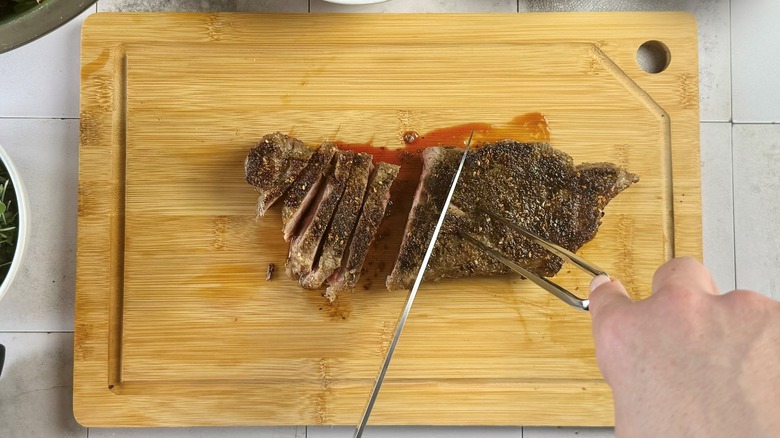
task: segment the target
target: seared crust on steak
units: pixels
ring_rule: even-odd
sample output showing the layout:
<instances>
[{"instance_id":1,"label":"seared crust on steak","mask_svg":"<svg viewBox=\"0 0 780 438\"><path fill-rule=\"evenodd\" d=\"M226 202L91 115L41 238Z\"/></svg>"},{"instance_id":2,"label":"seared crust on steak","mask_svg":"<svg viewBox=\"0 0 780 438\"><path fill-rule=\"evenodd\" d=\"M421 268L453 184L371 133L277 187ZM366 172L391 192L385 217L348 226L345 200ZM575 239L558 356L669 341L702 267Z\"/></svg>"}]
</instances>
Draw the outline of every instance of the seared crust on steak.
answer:
<instances>
[{"instance_id":1,"label":"seared crust on steak","mask_svg":"<svg viewBox=\"0 0 780 438\"><path fill-rule=\"evenodd\" d=\"M322 286L326 279L340 266L347 247L348 242L354 231L359 216L372 166L372 157L364 153L360 153L353 156L350 174L343 194L328 229L316 267L311 272L300 279L301 286L310 289L316 289Z\"/></svg>"},{"instance_id":2,"label":"seared crust on steak","mask_svg":"<svg viewBox=\"0 0 780 438\"><path fill-rule=\"evenodd\" d=\"M314 266L318 252L328 227L344 191L352 164L353 152L349 151L340 151L336 154L334 170L328 175L324 188L319 191L301 226L300 233L292 239L286 266L286 273L290 278L297 279L310 273Z\"/></svg>"},{"instance_id":3,"label":"seared crust on steak","mask_svg":"<svg viewBox=\"0 0 780 438\"><path fill-rule=\"evenodd\" d=\"M481 146L467 156L452 203L454 214L448 214L425 273L425 278L431 280L452 277L505 274L509 269L458 237L457 230L466 230L480 235L512 259L540 275L553 276L561 269L562 261L520 234L476 211L478 207L495 212L548 240L574 251L593 238L599 227L604 208L613 197L632 184L638 181L638 177L611 163L593 163L574 166L571 157L545 143L520 143L509 139ZM438 147L423 151L424 168L406 228L399 256L386 284L390 290L411 288L419 269L462 153L461 149Z\"/></svg>"},{"instance_id":4,"label":"seared crust on steak","mask_svg":"<svg viewBox=\"0 0 780 438\"><path fill-rule=\"evenodd\" d=\"M258 216L263 216L269 207L275 203L290 187L298 176L306 167L313 152L300 141L284 134L277 132L264 136L255 147L251 149L244 163L246 181L253 186L259 194L256 212Z\"/></svg>"},{"instance_id":5,"label":"seared crust on steak","mask_svg":"<svg viewBox=\"0 0 780 438\"><path fill-rule=\"evenodd\" d=\"M370 246L374 239L379 226L384 217L390 197L390 189L398 174L400 167L396 165L381 162L376 165L367 188L359 219L349 243L348 253L342 259L342 265L328 280L329 286L326 291L325 296L332 302L340 292L354 290L360 276Z\"/></svg>"},{"instance_id":6,"label":"seared crust on steak","mask_svg":"<svg viewBox=\"0 0 780 438\"><path fill-rule=\"evenodd\" d=\"M575 252L596 236L606 205L623 190L639 180L637 176L612 163L586 163L575 166L570 156L546 143L523 143L508 139L478 146L468 156L425 274L425 280L460 277L508 274L509 269L458 236L464 231L475 235L513 260L542 276L554 276L564 262L531 240L487 215L485 211L494 212L548 240ZM334 143L324 142L317 151L309 149L299 140L278 132L264 136L250 151L244 163L246 180L259 194L256 214L261 217L278 199L283 199L281 211L284 237L290 244L285 273L306 288L321 288L326 281L328 286L324 294L332 303L340 292L354 289L363 270L364 263L389 203L391 186L399 174L399 166L379 162L373 167L371 154L340 151ZM409 289L416 278L463 151L453 147L431 147L422 151L423 169L414 197L396 262L386 282L388 289Z\"/></svg>"},{"instance_id":7,"label":"seared crust on steak","mask_svg":"<svg viewBox=\"0 0 780 438\"><path fill-rule=\"evenodd\" d=\"M329 165L337 149L334 144L326 142L312 155L307 166L296 179L287 192L283 200L282 209L282 218L284 239L289 242L299 227L301 221L321 187L331 169Z\"/></svg>"}]
</instances>

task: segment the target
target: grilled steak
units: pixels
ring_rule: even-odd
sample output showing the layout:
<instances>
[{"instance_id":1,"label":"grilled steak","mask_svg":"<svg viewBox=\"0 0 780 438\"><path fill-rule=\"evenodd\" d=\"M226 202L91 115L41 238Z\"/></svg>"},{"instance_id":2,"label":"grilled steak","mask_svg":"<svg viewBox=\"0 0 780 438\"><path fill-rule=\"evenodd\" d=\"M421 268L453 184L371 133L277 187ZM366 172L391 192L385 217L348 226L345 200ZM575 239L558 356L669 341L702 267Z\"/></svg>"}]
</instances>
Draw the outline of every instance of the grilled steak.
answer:
<instances>
[{"instance_id":1,"label":"grilled steak","mask_svg":"<svg viewBox=\"0 0 780 438\"><path fill-rule=\"evenodd\" d=\"M311 272L300 279L300 283L303 287L311 289L319 288L325 281L341 264L342 258L347 248L348 241L353 232L359 216L372 166L372 157L364 153L354 154L349 177L343 194L330 224L317 265Z\"/></svg>"},{"instance_id":2,"label":"grilled steak","mask_svg":"<svg viewBox=\"0 0 780 438\"><path fill-rule=\"evenodd\" d=\"M354 153L350 151L339 151L336 155L336 161L333 172L328 175L324 187L318 191L312 205L303 221L299 234L292 239L286 266L286 273L290 278L297 279L308 274L313 269L316 257L335 210L343 194L352 164Z\"/></svg>"},{"instance_id":3,"label":"grilled steak","mask_svg":"<svg viewBox=\"0 0 780 438\"><path fill-rule=\"evenodd\" d=\"M470 231L481 236L512 259L540 275L553 276L560 270L563 261L523 236L476 211L477 206L497 213L548 240L575 251L595 236L605 207L612 198L636 181L638 177L613 164L603 163L574 165L571 157L545 143L520 143L508 139L483 146L468 155L451 204L452 208L446 218L425 274L425 279L434 280L445 278L509 273L509 269L478 249L457 237L457 230ZM419 270L462 153L461 149L437 147L423 151L424 168L407 224L399 256L386 284L390 290L410 288Z\"/></svg>"},{"instance_id":4,"label":"grilled steak","mask_svg":"<svg viewBox=\"0 0 780 438\"><path fill-rule=\"evenodd\" d=\"M249 153L245 161L245 180L252 185L259 194L257 205L257 216L263 216L269 207L275 203L290 187L298 176L306 167L313 152L300 141L284 134L277 132L264 136L260 141Z\"/></svg>"},{"instance_id":5,"label":"grilled steak","mask_svg":"<svg viewBox=\"0 0 780 438\"><path fill-rule=\"evenodd\" d=\"M398 174L400 166L379 162L373 172L366 193L359 219L349 243L348 255L343 257L341 266L328 280L329 286L326 291L325 296L332 302L341 291L352 291L356 285L361 273L369 247L373 241L380 223L384 217L390 196L390 188Z\"/></svg>"},{"instance_id":6,"label":"grilled steak","mask_svg":"<svg viewBox=\"0 0 780 438\"><path fill-rule=\"evenodd\" d=\"M283 200L282 217L284 239L289 242L293 235L297 230L301 220L317 194L324 181L329 170L329 165L336 151L336 146L331 143L324 143L311 157L306 167L295 180Z\"/></svg>"}]
</instances>

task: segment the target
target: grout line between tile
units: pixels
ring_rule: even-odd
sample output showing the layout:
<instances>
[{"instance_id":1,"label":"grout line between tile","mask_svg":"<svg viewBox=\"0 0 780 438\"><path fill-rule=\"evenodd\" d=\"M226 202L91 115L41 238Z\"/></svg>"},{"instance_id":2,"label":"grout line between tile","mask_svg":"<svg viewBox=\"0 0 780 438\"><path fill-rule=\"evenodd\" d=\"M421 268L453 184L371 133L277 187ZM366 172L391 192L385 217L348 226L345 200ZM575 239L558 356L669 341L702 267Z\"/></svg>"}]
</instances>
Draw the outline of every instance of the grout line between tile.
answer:
<instances>
[{"instance_id":1,"label":"grout line between tile","mask_svg":"<svg viewBox=\"0 0 780 438\"><path fill-rule=\"evenodd\" d=\"M733 123L729 132L729 138L731 158L731 179L732 201L732 237L733 253L734 275L734 289L737 289L738 285L737 258L737 246L736 242L737 238L736 216L735 179L735 171L736 167L734 161L734 133L733 133L735 125Z\"/></svg>"},{"instance_id":2,"label":"grout line between tile","mask_svg":"<svg viewBox=\"0 0 780 438\"><path fill-rule=\"evenodd\" d=\"M734 80L733 63L733 46L732 42L733 38L733 4L732 0L729 0L729 66L730 72L729 93L730 97L729 101L731 122L733 123L734 119L734 97L733 84Z\"/></svg>"},{"instance_id":3,"label":"grout line between tile","mask_svg":"<svg viewBox=\"0 0 780 438\"><path fill-rule=\"evenodd\" d=\"M776 121L735 121L730 123L732 123L732 125L773 125L780 124L780 122Z\"/></svg>"}]
</instances>

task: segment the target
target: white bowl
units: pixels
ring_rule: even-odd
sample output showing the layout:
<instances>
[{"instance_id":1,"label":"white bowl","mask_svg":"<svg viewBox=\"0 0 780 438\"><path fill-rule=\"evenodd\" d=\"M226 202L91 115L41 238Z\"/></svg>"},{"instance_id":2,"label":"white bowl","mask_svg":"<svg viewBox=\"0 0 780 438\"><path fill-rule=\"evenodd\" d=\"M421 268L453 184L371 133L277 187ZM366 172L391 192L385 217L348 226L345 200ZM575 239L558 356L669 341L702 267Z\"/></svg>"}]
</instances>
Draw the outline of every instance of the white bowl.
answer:
<instances>
[{"instance_id":1,"label":"white bowl","mask_svg":"<svg viewBox=\"0 0 780 438\"><path fill-rule=\"evenodd\" d=\"M11 285L21 266L28 241L29 225L29 205L26 192L23 186L19 173L15 167L6 151L0 146L0 160L7 170L15 191L18 213L18 228L17 241L14 256L7 275L0 285L0 301Z\"/></svg>"}]
</instances>

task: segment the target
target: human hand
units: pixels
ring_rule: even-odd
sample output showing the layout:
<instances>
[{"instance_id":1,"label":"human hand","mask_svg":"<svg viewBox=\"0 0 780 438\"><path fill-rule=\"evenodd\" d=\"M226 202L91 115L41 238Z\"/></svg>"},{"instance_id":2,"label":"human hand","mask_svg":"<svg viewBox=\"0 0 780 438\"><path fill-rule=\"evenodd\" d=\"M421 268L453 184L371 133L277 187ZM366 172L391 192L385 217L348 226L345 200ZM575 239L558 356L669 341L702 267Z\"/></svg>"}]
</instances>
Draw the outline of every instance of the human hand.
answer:
<instances>
[{"instance_id":1,"label":"human hand","mask_svg":"<svg viewBox=\"0 0 780 438\"><path fill-rule=\"evenodd\" d=\"M780 436L780 303L752 291L737 290L721 295L707 269L693 258L677 258L663 265L656 271L652 284L652 295L643 301L633 302L619 281L603 276L597 277L591 282L590 308L597 360L604 378L613 390L617 436L645 437L691 437Z\"/></svg>"}]
</instances>

